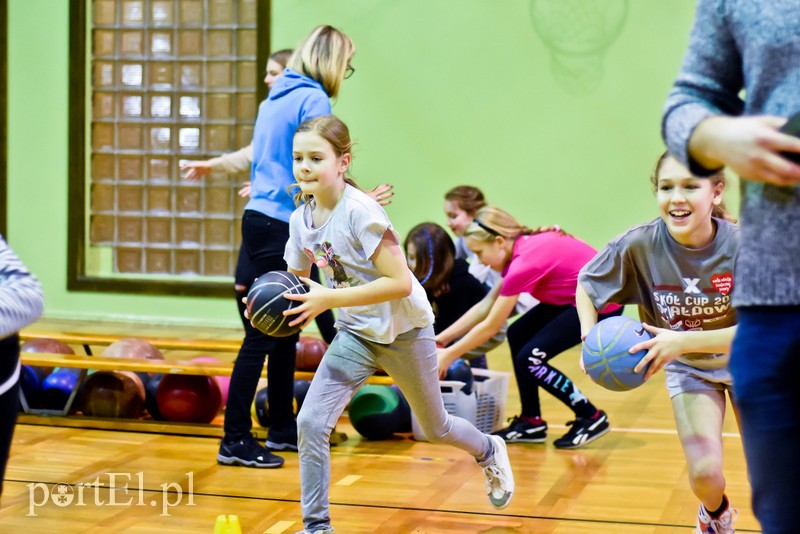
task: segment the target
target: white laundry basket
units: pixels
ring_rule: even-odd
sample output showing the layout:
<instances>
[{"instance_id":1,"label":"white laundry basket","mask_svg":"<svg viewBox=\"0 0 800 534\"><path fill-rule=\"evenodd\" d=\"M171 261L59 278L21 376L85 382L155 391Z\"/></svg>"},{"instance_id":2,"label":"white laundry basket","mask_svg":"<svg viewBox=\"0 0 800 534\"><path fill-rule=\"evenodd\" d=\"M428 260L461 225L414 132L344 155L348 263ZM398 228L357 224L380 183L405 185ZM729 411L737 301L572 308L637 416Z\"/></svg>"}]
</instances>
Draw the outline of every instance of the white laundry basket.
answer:
<instances>
[{"instance_id":1,"label":"white laundry basket","mask_svg":"<svg viewBox=\"0 0 800 534\"><path fill-rule=\"evenodd\" d=\"M439 381L446 411L450 414L461 417L471 422L482 432L488 433L502 428L505 418L505 409L510 373L504 372L480 369L471 369L475 379L472 392L468 395L461 391L465 383L458 381ZM421 441L427 441L415 416L412 411L412 430L414 439Z\"/></svg>"}]
</instances>

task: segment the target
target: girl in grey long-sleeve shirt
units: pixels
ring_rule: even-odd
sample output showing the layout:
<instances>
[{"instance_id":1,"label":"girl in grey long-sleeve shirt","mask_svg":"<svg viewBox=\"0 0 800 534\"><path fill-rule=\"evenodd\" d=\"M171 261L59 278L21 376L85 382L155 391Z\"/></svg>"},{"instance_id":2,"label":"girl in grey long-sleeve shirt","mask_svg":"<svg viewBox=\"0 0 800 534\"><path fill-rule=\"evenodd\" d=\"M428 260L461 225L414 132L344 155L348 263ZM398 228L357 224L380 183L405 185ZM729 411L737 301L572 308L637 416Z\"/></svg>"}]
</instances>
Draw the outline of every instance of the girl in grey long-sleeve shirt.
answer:
<instances>
[{"instance_id":1,"label":"girl in grey long-sleeve shirt","mask_svg":"<svg viewBox=\"0 0 800 534\"><path fill-rule=\"evenodd\" d=\"M667 100L662 125L663 135L672 153L696 175L706 175L725 165L742 177L741 246L736 264L734 304L737 308L738 328L730 358L735 403L739 409L744 446L753 493L753 509L765 533L794 533L799 529L791 511L800 497L800 458L796 451L800 436L800 357L800 261L800 167L781 156L781 152L800 153L800 140L778 132L787 117L800 111L800 2L796 0L699 0L689 46L679 75Z\"/></svg>"}]
</instances>

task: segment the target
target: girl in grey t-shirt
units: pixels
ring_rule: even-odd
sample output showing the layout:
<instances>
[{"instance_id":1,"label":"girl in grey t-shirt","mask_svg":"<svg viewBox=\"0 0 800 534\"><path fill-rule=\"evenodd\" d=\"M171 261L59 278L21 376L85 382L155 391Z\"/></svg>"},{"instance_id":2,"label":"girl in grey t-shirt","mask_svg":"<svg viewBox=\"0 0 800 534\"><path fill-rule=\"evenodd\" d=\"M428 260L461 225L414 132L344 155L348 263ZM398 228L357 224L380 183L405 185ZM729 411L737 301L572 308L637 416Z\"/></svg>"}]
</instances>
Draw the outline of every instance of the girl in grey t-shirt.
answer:
<instances>
[{"instance_id":1,"label":"girl in grey t-shirt","mask_svg":"<svg viewBox=\"0 0 800 534\"><path fill-rule=\"evenodd\" d=\"M296 316L291 324L306 324L325 309L338 308L338 332L317 369L297 421L301 482L301 499L305 533L331 533L328 491L330 472L330 433L350 398L378 368L385 370L394 380L407 399L424 432L432 442L449 443L473 455L483 469L489 501L496 509L508 506L515 486L504 441L482 433L469 422L445 411L437 376L437 356L432 325L433 315L423 289L408 269L398 238L382 208L344 176L351 162L351 143L347 127L335 116L322 116L300 124L293 141L293 172L305 203L290 215L290 236L284 256L289 269L311 287L308 293L291 298L302 302L290 312ZM331 288L326 288L308 279L312 262L324 270Z\"/></svg>"},{"instance_id":2,"label":"girl in grey t-shirt","mask_svg":"<svg viewBox=\"0 0 800 534\"><path fill-rule=\"evenodd\" d=\"M658 162L653 179L661 218L633 228L612 241L580 271L576 300L583 338L597 321L597 310L609 303L636 304L645 327L655 337L633 347L630 352L648 351L635 370L640 371L651 361L646 378L664 367L679 436L688 463L691 487L701 502L697 522L697 532L732 532L736 512L728 503L722 469L722 425L731 379L727 366L730 345L735 331L736 317L731 303L734 264L739 242L739 227L727 220L722 201L724 175L719 173L709 178L698 178L666 153Z\"/></svg>"}]
</instances>

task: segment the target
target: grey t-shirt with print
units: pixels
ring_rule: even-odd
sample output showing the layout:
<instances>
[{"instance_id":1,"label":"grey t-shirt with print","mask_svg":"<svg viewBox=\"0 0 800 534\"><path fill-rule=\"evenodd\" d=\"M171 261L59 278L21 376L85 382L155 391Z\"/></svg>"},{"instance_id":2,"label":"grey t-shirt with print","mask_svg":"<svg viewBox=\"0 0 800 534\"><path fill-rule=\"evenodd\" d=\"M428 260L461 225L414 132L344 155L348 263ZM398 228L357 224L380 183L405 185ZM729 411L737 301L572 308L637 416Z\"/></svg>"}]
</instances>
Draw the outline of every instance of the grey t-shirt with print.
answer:
<instances>
[{"instance_id":1,"label":"grey t-shirt with print","mask_svg":"<svg viewBox=\"0 0 800 534\"><path fill-rule=\"evenodd\" d=\"M717 229L714 239L706 246L695 249L682 246L673 239L661 218L631 229L614 239L589 262L579 273L579 282L598 310L610 302L621 304L637 304L641 321L658 327L679 331L720 329L736 325L736 317L731 302L733 287L733 270L739 242L739 227L729 222L714 218ZM689 365L703 369L724 368L727 364L728 354L684 354L679 360Z\"/></svg>"},{"instance_id":2,"label":"grey t-shirt with print","mask_svg":"<svg viewBox=\"0 0 800 534\"><path fill-rule=\"evenodd\" d=\"M341 198L327 221L318 228L314 227L312 219L313 199L295 210L290 217L290 237L285 250L284 258L290 268L301 271L309 268L312 261L318 265L324 273L330 287L334 289L358 286L374 281L382 276L371 259L387 230L399 241L383 208L366 194L347 183ZM337 316L336 327L346 329L367 340L384 344L391 343L400 334L433 324L434 316L424 290L409 270L409 276L412 282L412 292L408 297L369 305L340 308Z\"/></svg>"}]
</instances>

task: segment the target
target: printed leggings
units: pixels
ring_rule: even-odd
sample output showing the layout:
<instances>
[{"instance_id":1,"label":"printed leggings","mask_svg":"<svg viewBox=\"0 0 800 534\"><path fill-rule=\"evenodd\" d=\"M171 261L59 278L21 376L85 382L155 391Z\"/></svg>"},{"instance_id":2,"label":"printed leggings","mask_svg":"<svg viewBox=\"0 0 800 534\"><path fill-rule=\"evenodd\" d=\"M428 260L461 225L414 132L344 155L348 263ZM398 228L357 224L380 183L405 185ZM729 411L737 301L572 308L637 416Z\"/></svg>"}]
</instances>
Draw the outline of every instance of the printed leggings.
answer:
<instances>
[{"instance_id":1,"label":"printed leggings","mask_svg":"<svg viewBox=\"0 0 800 534\"><path fill-rule=\"evenodd\" d=\"M529 417L541 416L539 388L543 388L571 409L579 417L587 418L593 416L597 410L568 377L550 364L552 358L581 342L580 335L580 324L576 308L571 305L556 305L541 303L531 309L509 326L507 336L513 359L514 369L522 406L521 415ZM600 314L599 319L622 314L622 308L609 314Z\"/></svg>"}]
</instances>

